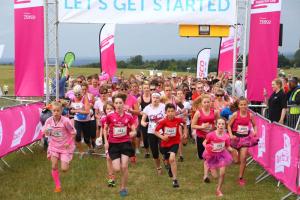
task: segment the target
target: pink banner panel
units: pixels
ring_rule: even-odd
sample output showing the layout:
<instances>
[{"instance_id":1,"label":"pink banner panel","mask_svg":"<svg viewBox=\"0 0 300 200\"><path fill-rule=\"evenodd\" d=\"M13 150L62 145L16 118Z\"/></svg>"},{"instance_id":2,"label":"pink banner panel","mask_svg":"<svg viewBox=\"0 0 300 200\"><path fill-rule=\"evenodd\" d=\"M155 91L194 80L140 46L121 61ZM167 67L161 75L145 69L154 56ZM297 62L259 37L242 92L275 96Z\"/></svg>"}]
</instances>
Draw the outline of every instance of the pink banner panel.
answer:
<instances>
[{"instance_id":1,"label":"pink banner panel","mask_svg":"<svg viewBox=\"0 0 300 200\"><path fill-rule=\"evenodd\" d=\"M11 152L15 151L22 147L30 144L37 140L41 139L42 136L41 131L42 125L40 122L40 113L44 103L35 103L35 104L19 106L10 108L0 111L0 158L6 155Z\"/></svg>"},{"instance_id":2,"label":"pink banner panel","mask_svg":"<svg viewBox=\"0 0 300 200\"><path fill-rule=\"evenodd\" d=\"M110 77L113 77L115 74L117 70L117 65L114 47L115 24L105 24L102 28L100 32L100 37L99 35L100 41L100 55L102 71L103 72L107 73Z\"/></svg>"},{"instance_id":3,"label":"pink banner panel","mask_svg":"<svg viewBox=\"0 0 300 200\"><path fill-rule=\"evenodd\" d=\"M249 50L248 75L247 80L247 96L249 100L254 101L264 101L263 91L265 87L269 95L272 93L271 82L277 75L278 50L279 38L280 24L281 4L281 0L275 0L273 1L267 0L252 1L251 12L250 37Z\"/></svg>"},{"instance_id":4,"label":"pink banner panel","mask_svg":"<svg viewBox=\"0 0 300 200\"><path fill-rule=\"evenodd\" d=\"M233 71L233 57L235 30L234 26L233 28L232 26L230 29L230 34L228 37L224 38L222 38L220 47L220 51L218 69L218 73L225 73L228 75L232 75ZM237 31L237 59L238 57L240 48L241 28L239 25Z\"/></svg>"},{"instance_id":5,"label":"pink banner panel","mask_svg":"<svg viewBox=\"0 0 300 200\"><path fill-rule=\"evenodd\" d=\"M253 159L259 163L264 169L287 187L291 192L297 193L298 162L299 158L299 142L300 144L299 132L290 129L280 125L269 122L262 117L256 116L255 119L257 124L259 141L258 145L249 149L249 152Z\"/></svg>"},{"instance_id":6,"label":"pink banner panel","mask_svg":"<svg viewBox=\"0 0 300 200\"><path fill-rule=\"evenodd\" d=\"M258 145L248 149L250 154L254 159L254 160L260 164L265 168L269 168L270 163L270 153L269 148L270 150L270 145L269 141L271 140L270 135L270 125L269 121L262 118L263 117L256 116L255 119L257 127L257 135L259 139L259 141Z\"/></svg>"},{"instance_id":7,"label":"pink banner panel","mask_svg":"<svg viewBox=\"0 0 300 200\"><path fill-rule=\"evenodd\" d=\"M15 87L15 96L44 96L44 9L42 0L27 0L25 1L15 0L15 8L14 12L15 22Z\"/></svg>"},{"instance_id":8,"label":"pink banner panel","mask_svg":"<svg viewBox=\"0 0 300 200\"><path fill-rule=\"evenodd\" d=\"M276 137L269 142L271 142L270 149L270 172L275 178L281 182L288 188L295 193L297 192L297 185L296 183L297 179L298 163L299 141L300 143L299 137L299 133L297 132L276 124L271 124L272 128L271 129L271 135Z\"/></svg>"}]
</instances>

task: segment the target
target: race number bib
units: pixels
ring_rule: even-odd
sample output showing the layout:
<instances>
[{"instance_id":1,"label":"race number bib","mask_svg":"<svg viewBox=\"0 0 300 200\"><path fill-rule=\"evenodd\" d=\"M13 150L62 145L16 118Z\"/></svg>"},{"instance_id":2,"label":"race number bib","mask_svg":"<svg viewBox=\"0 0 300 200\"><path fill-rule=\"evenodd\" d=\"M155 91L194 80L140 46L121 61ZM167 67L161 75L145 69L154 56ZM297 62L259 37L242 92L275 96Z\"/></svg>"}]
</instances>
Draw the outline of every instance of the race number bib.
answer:
<instances>
[{"instance_id":1,"label":"race number bib","mask_svg":"<svg viewBox=\"0 0 300 200\"><path fill-rule=\"evenodd\" d=\"M221 142L217 143L212 143L212 151L215 152L220 152L224 150L225 146L225 142Z\"/></svg>"},{"instance_id":2,"label":"race number bib","mask_svg":"<svg viewBox=\"0 0 300 200\"><path fill-rule=\"evenodd\" d=\"M249 127L248 126L238 125L237 132L238 133L243 135L247 135L249 131Z\"/></svg>"},{"instance_id":3,"label":"race number bib","mask_svg":"<svg viewBox=\"0 0 300 200\"><path fill-rule=\"evenodd\" d=\"M62 137L62 132L58 131L52 131L51 136L56 137Z\"/></svg>"},{"instance_id":4,"label":"race number bib","mask_svg":"<svg viewBox=\"0 0 300 200\"><path fill-rule=\"evenodd\" d=\"M164 132L167 136L171 137L175 137L176 135L176 127L174 128L165 127L165 132Z\"/></svg>"},{"instance_id":5,"label":"race number bib","mask_svg":"<svg viewBox=\"0 0 300 200\"><path fill-rule=\"evenodd\" d=\"M156 123L154 122L149 122L148 127L148 133L155 133Z\"/></svg>"},{"instance_id":6,"label":"race number bib","mask_svg":"<svg viewBox=\"0 0 300 200\"><path fill-rule=\"evenodd\" d=\"M123 127L114 127L113 130L113 137L122 137L126 135L127 135L127 127L125 126Z\"/></svg>"}]
</instances>

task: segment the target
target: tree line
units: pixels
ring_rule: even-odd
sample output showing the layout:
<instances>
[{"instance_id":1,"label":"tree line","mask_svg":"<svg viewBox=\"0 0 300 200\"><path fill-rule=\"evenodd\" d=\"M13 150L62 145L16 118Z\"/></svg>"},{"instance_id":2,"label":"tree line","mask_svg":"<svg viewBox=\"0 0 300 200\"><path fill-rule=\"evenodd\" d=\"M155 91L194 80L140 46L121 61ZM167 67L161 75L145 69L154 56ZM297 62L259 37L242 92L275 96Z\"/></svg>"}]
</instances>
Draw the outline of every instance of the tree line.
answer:
<instances>
[{"instance_id":1,"label":"tree line","mask_svg":"<svg viewBox=\"0 0 300 200\"><path fill-rule=\"evenodd\" d=\"M193 58L184 60L182 59L172 59L150 60L144 60L143 55L138 55L128 58L130 59L117 61L118 68L123 69L147 69L151 70L153 69L160 70L187 72L186 71L192 72L196 72L197 59ZM278 67L281 68L300 67L300 49L295 52L293 59L291 59L280 53L278 57ZM211 58L209 64L209 72L216 72L218 65L218 58ZM94 63L82 66L80 67L98 68L100 63ZM238 63L238 67L241 67L241 63ZM248 55L247 60L248 62Z\"/></svg>"}]
</instances>

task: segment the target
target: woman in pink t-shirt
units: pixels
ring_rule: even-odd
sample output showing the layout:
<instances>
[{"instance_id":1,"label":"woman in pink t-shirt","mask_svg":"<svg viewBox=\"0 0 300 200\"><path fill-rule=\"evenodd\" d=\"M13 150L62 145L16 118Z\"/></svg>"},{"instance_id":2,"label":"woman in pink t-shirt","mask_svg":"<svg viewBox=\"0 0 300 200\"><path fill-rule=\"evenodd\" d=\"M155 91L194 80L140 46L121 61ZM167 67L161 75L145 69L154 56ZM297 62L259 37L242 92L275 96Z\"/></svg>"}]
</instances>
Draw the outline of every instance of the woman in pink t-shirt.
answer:
<instances>
[{"instance_id":1,"label":"woman in pink t-shirt","mask_svg":"<svg viewBox=\"0 0 300 200\"><path fill-rule=\"evenodd\" d=\"M254 116L248 109L248 102L246 98L242 97L240 97L238 101L238 106L239 110L234 113L233 114L228 123L228 132L230 136L231 140L231 146L236 149L238 150L239 154L240 166L238 184L243 187L246 183L243 177L245 172L247 155L248 155L248 147L252 146L257 145L258 141L256 137L257 129ZM252 125L252 129L251 131L251 127Z\"/></svg>"},{"instance_id":2,"label":"woman in pink t-shirt","mask_svg":"<svg viewBox=\"0 0 300 200\"><path fill-rule=\"evenodd\" d=\"M116 172L122 171L120 196L127 196L128 194L127 188L128 172L128 163L129 157L131 157L134 153L131 143L131 138L136 137L136 126L133 119L132 115L124 110L124 106L126 98L126 95L122 94L118 94L113 97L113 102L115 109L115 111L107 114L104 129L105 149L108 150L108 154L112 162L113 170Z\"/></svg>"},{"instance_id":3,"label":"woman in pink t-shirt","mask_svg":"<svg viewBox=\"0 0 300 200\"><path fill-rule=\"evenodd\" d=\"M203 153L205 149L203 145L203 141L205 140L207 134L215 129L215 122L219 117L219 112L211 107L211 99L209 95L204 94L199 98L201 99L200 108L198 109L193 117L192 122L192 128L196 130L196 135L197 135L196 139L197 149L199 159L203 159ZM204 161L204 175L203 179L205 183L209 183L210 181L208 177L208 167Z\"/></svg>"},{"instance_id":4,"label":"woman in pink t-shirt","mask_svg":"<svg viewBox=\"0 0 300 200\"><path fill-rule=\"evenodd\" d=\"M52 114L53 116L47 119L43 128L42 131L45 135L49 137L49 144L47 154L47 158L51 159L52 167L52 176L55 183L55 192L61 192L61 185L59 177L58 160L62 161L61 162L61 170L64 172L68 171L69 167L69 163L70 163L73 157L73 153L75 149L75 142L74 140L76 133L75 129L72 124L70 120L62 115L62 105L55 101L52 105Z\"/></svg>"}]
</instances>

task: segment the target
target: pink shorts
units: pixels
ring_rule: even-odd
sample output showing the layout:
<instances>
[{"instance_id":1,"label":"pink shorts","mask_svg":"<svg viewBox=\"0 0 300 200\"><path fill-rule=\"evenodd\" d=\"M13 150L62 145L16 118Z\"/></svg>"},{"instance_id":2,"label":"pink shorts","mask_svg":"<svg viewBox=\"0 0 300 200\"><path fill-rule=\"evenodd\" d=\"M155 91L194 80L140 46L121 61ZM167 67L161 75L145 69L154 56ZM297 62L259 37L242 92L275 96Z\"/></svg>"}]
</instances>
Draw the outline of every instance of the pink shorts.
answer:
<instances>
[{"instance_id":1,"label":"pink shorts","mask_svg":"<svg viewBox=\"0 0 300 200\"><path fill-rule=\"evenodd\" d=\"M47 158L50 159L51 159L51 156L53 156L57 158L63 162L70 163L70 161L71 161L73 157L73 153L61 153L53 151L48 150L47 154Z\"/></svg>"}]
</instances>

